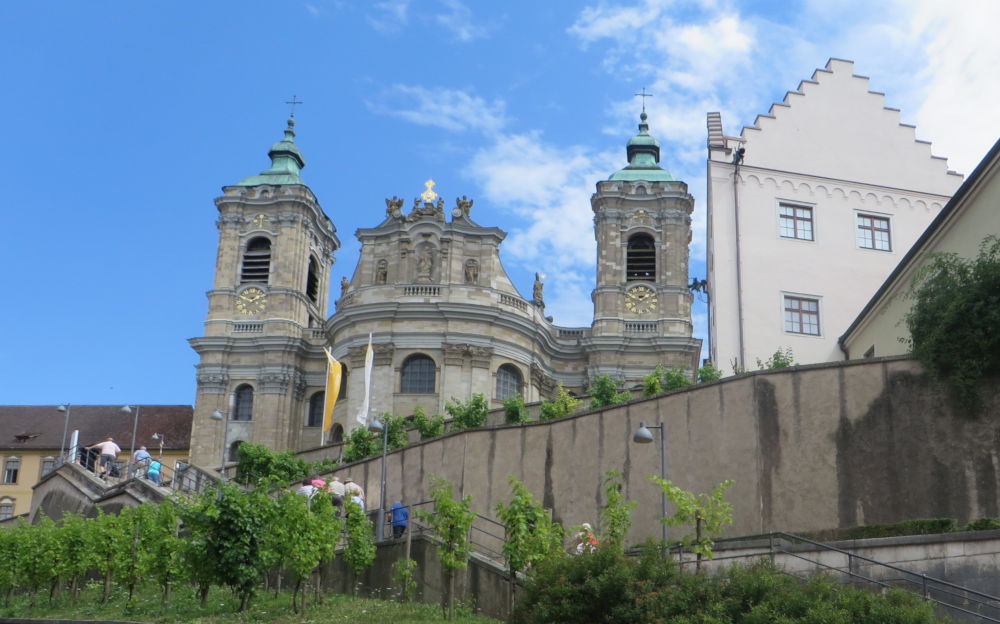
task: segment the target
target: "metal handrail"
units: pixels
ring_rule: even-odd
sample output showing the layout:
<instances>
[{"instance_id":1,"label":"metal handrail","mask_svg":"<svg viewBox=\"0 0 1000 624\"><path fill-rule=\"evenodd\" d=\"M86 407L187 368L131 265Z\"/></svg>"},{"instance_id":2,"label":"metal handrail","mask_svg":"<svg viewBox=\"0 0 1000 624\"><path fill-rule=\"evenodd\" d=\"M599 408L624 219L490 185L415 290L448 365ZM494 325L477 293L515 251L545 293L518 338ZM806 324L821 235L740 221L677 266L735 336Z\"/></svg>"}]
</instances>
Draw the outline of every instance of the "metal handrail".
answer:
<instances>
[{"instance_id":1,"label":"metal handrail","mask_svg":"<svg viewBox=\"0 0 1000 624\"><path fill-rule=\"evenodd\" d=\"M885 588L895 587L916 593L942 607L963 613L983 621L1000 623L1000 597L995 596L871 558L799 536L782 532L774 532L763 534L719 540L715 543L737 543L758 540L768 540L768 550L720 556L714 559L734 559L767 556L773 558L775 554L783 554L809 563L817 567L840 573L863 582ZM845 556L847 560L846 568L830 565L801 554L805 549L832 552ZM899 573L889 578L874 578L861 573L856 568L858 561L877 569L884 569ZM695 562L682 560L686 549L682 546L671 547L671 552L676 552L681 566ZM979 612L979 609L994 610L991 615ZM794 548L796 542L809 547ZM783 542L789 542L788 547L782 546ZM973 611L966 607L978 609Z\"/></svg>"}]
</instances>

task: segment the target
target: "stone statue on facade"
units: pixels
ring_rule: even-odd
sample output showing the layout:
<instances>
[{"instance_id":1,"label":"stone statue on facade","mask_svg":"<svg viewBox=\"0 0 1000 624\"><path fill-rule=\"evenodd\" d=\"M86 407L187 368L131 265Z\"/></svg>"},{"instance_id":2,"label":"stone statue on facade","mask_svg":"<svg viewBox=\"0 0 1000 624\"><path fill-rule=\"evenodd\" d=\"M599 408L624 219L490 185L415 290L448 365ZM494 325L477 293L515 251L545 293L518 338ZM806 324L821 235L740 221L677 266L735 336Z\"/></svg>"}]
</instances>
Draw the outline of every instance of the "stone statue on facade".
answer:
<instances>
[{"instance_id":1,"label":"stone statue on facade","mask_svg":"<svg viewBox=\"0 0 1000 624\"><path fill-rule=\"evenodd\" d=\"M470 217L471 210L474 200L469 199L464 194L461 198L457 198L456 201L457 207L466 218Z\"/></svg>"},{"instance_id":2,"label":"stone statue on facade","mask_svg":"<svg viewBox=\"0 0 1000 624\"><path fill-rule=\"evenodd\" d=\"M396 196L385 199L387 216L398 219L402 217L402 210L403 200Z\"/></svg>"},{"instance_id":3,"label":"stone statue on facade","mask_svg":"<svg viewBox=\"0 0 1000 624\"><path fill-rule=\"evenodd\" d=\"M349 286L349 282L345 275L345 277L342 277L341 284L341 298L347 293Z\"/></svg>"},{"instance_id":4,"label":"stone statue on facade","mask_svg":"<svg viewBox=\"0 0 1000 624\"><path fill-rule=\"evenodd\" d=\"M375 279L375 284L382 285L387 283L387 264L386 260L380 260L377 265Z\"/></svg>"},{"instance_id":5,"label":"stone statue on facade","mask_svg":"<svg viewBox=\"0 0 1000 624\"><path fill-rule=\"evenodd\" d=\"M433 268L433 253L430 245L424 245L419 249L417 260L417 282L430 282Z\"/></svg>"},{"instance_id":6,"label":"stone statue on facade","mask_svg":"<svg viewBox=\"0 0 1000 624\"><path fill-rule=\"evenodd\" d=\"M470 284L478 284L479 270L478 263L474 260L471 259L466 261L465 266L465 283Z\"/></svg>"},{"instance_id":7,"label":"stone statue on facade","mask_svg":"<svg viewBox=\"0 0 1000 624\"><path fill-rule=\"evenodd\" d=\"M543 288L544 284L541 280L541 274L537 272L535 274L535 279L533 289L533 303L539 307L544 308Z\"/></svg>"}]
</instances>

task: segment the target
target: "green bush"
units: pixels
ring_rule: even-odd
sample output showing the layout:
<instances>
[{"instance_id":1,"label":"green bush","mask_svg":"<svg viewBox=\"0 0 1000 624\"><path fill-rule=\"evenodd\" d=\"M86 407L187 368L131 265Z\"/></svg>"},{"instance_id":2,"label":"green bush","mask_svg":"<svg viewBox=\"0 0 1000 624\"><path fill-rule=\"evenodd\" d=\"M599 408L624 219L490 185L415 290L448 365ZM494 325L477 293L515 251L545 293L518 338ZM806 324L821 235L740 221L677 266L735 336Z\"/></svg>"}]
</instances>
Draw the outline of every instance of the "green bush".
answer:
<instances>
[{"instance_id":1,"label":"green bush","mask_svg":"<svg viewBox=\"0 0 1000 624\"><path fill-rule=\"evenodd\" d=\"M981 242L978 256L974 259L961 258L955 254L931 254L929 263L917 271L912 282L910 296L915 302L904 318L911 338L907 341L915 359L919 360L932 379L944 385L961 408L973 414L979 413L982 404L979 388L985 376L1000 371L1000 256L1000 238L990 235Z\"/></svg>"},{"instance_id":2,"label":"green bush","mask_svg":"<svg viewBox=\"0 0 1000 624\"><path fill-rule=\"evenodd\" d=\"M343 457L343 461L348 463L379 455L382 449L382 444L381 435L378 436L364 427L359 426L351 430L346 439Z\"/></svg>"},{"instance_id":3,"label":"green bush","mask_svg":"<svg viewBox=\"0 0 1000 624\"><path fill-rule=\"evenodd\" d=\"M414 426L420 434L422 440L424 440L443 435L445 427L445 419L443 415L439 414L429 417L427 417L423 408L418 406L415 410L412 419Z\"/></svg>"},{"instance_id":4,"label":"green bush","mask_svg":"<svg viewBox=\"0 0 1000 624\"><path fill-rule=\"evenodd\" d=\"M975 520L966 525L962 530L969 531L992 530L1000 529L1000 518L987 517Z\"/></svg>"},{"instance_id":5,"label":"green bush","mask_svg":"<svg viewBox=\"0 0 1000 624\"><path fill-rule=\"evenodd\" d=\"M760 360L760 358L756 359L758 369L767 370L780 369L796 365L791 347L779 348L765 361Z\"/></svg>"},{"instance_id":6,"label":"green bush","mask_svg":"<svg viewBox=\"0 0 1000 624\"><path fill-rule=\"evenodd\" d=\"M595 553L540 562L527 582L510 620L514 624L538 624L556 622L563 624L635 624L653 622L716 624L735 622L746 624L848 624L930 624L938 622L930 605L914 594L892 589L885 596L864 590L843 586L824 576L815 576L805 582L781 572L767 561L744 567L736 566L719 576L681 573L671 560L662 558L657 548L647 546L638 559L625 557L609 549L598 549Z\"/></svg>"},{"instance_id":7,"label":"green bush","mask_svg":"<svg viewBox=\"0 0 1000 624\"><path fill-rule=\"evenodd\" d=\"M936 519L915 519L894 523L876 524L830 530L812 533L805 533L804 536L821 541L850 540L919 535L947 533L959 530L959 526L954 518L938 518Z\"/></svg>"},{"instance_id":8,"label":"green bush","mask_svg":"<svg viewBox=\"0 0 1000 624\"><path fill-rule=\"evenodd\" d=\"M626 390L619 391L619 387L622 382L617 382L607 375L600 375L588 389L588 393L591 397L591 408L599 408L627 402L631 397L631 393Z\"/></svg>"},{"instance_id":9,"label":"green bush","mask_svg":"<svg viewBox=\"0 0 1000 624\"><path fill-rule=\"evenodd\" d=\"M558 387L557 397L552 401L543 401L540 406L540 420L547 420L564 417L573 413L580 404L581 401L570 395L568 391L560 384Z\"/></svg>"},{"instance_id":10,"label":"green bush","mask_svg":"<svg viewBox=\"0 0 1000 624\"><path fill-rule=\"evenodd\" d=\"M452 420L452 430L458 430L481 427L486 423L488 407L485 397L482 393L474 393L469 401L463 402L453 398L447 402L445 408Z\"/></svg>"},{"instance_id":11,"label":"green bush","mask_svg":"<svg viewBox=\"0 0 1000 624\"><path fill-rule=\"evenodd\" d=\"M523 397L519 393L517 395L504 399L503 404L505 415L505 422L508 424L516 424L528 422L528 416Z\"/></svg>"},{"instance_id":12,"label":"green bush","mask_svg":"<svg viewBox=\"0 0 1000 624\"><path fill-rule=\"evenodd\" d=\"M705 383L717 380L722 377L722 371L709 363L698 369L697 373L698 383Z\"/></svg>"}]
</instances>

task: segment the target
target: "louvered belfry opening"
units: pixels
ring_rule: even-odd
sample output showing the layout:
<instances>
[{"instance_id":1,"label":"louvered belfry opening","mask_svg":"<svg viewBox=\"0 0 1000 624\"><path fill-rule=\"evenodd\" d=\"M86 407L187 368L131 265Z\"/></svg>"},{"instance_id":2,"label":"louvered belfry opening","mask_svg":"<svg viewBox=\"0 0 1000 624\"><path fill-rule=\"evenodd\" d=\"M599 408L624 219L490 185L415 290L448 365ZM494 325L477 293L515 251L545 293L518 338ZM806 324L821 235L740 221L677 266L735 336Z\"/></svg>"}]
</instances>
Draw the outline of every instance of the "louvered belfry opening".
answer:
<instances>
[{"instance_id":1,"label":"louvered belfry opening","mask_svg":"<svg viewBox=\"0 0 1000 624\"><path fill-rule=\"evenodd\" d=\"M310 256L308 267L306 289L306 293L309 299L314 303L318 303L318 291L319 287L318 268L316 260Z\"/></svg>"},{"instance_id":2,"label":"louvered belfry opening","mask_svg":"<svg viewBox=\"0 0 1000 624\"><path fill-rule=\"evenodd\" d=\"M271 254L271 242L268 238L259 237L251 240L248 244L244 254L241 275L241 283L268 283Z\"/></svg>"},{"instance_id":3,"label":"louvered belfry opening","mask_svg":"<svg viewBox=\"0 0 1000 624\"><path fill-rule=\"evenodd\" d=\"M626 277L627 281L643 280L654 281L656 273L656 253L654 240L647 234L637 234L628 239L626 270Z\"/></svg>"}]
</instances>

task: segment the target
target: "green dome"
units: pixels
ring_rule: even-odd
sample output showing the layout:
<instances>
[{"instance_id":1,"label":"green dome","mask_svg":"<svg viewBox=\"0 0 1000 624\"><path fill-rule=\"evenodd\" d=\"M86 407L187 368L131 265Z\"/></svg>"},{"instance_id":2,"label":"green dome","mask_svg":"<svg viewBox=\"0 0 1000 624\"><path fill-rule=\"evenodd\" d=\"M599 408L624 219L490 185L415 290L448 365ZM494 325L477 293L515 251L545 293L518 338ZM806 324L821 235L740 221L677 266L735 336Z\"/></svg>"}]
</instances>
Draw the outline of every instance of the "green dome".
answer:
<instances>
[{"instance_id":1,"label":"green dome","mask_svg":"<svg viewBox=\"0 0 1000 624\"><path fill-rule=\"evenodd\" d=\"M279 185L298 184L303 185L305 184L299 175L301 169L305 167L305 160L294 141L294 119L290 118L282 140L273 144L268 153L272 163L271 167L258 175L247 177L236 185L241 186L253 186L265 184Z\"/></svg>"},{"instance_id":2,"label":"green dome","mask_svg":"<svg viewBox=\"0 0 1000 624\"><path fill-rule=\"evenodd\" d=\"M627 155L629 163L626 167L612 175L609 179L613 181L623 180L628 181L674 181L673 175L659 166L660 152L659 141L648 134L647 114L643 111L640 116L639 133L627 142Z\"/></svg>"}]
</instances>

